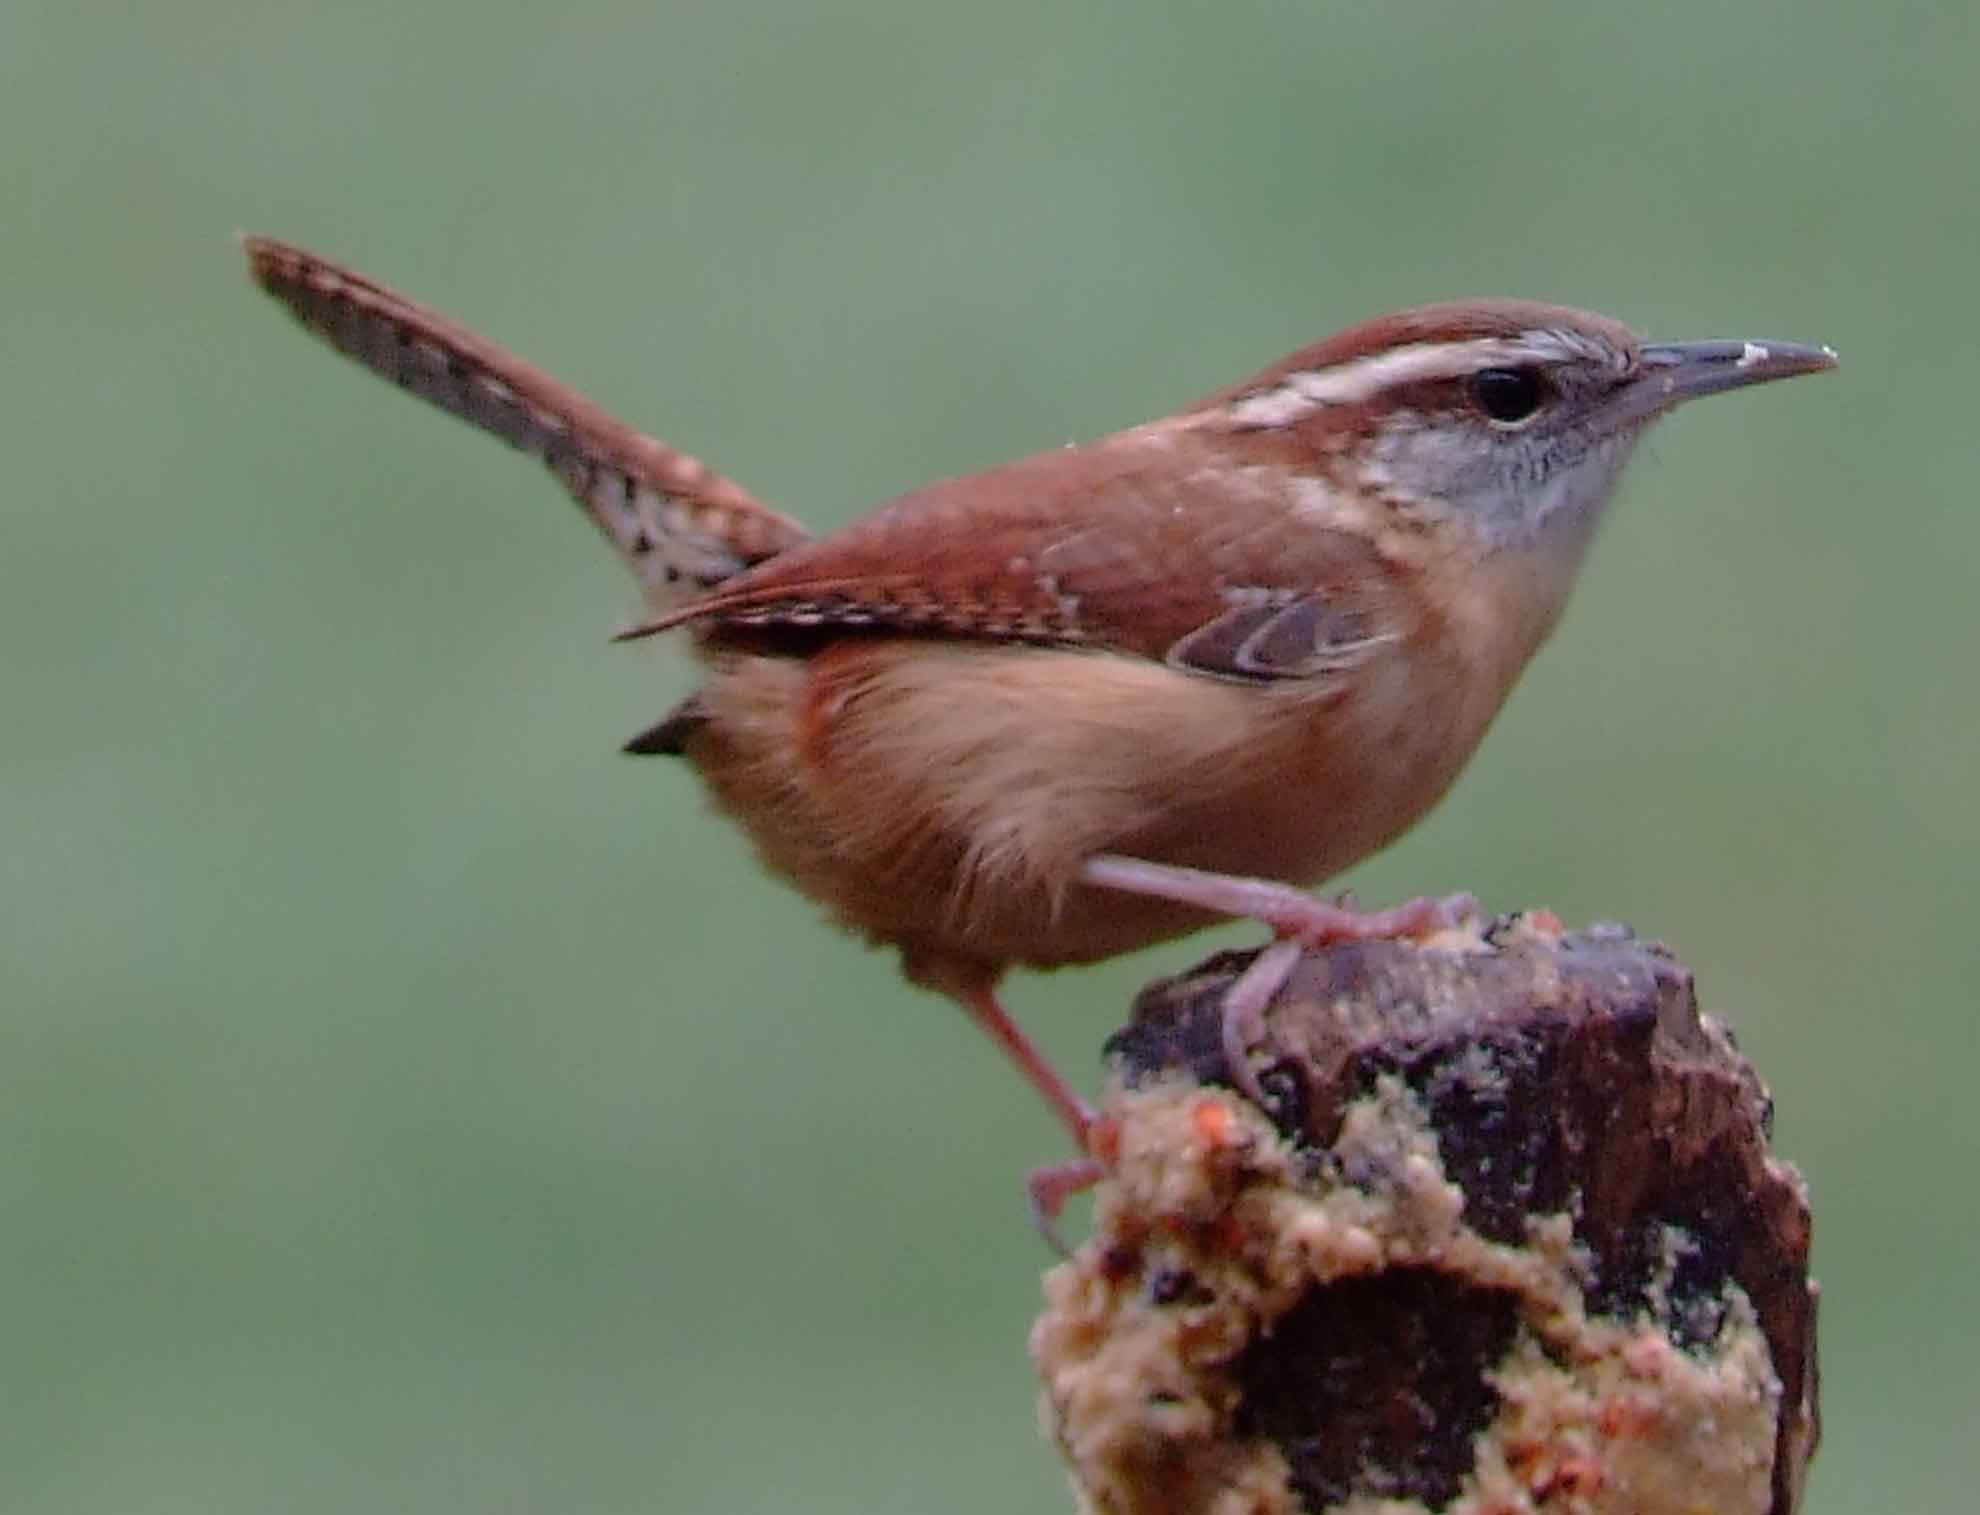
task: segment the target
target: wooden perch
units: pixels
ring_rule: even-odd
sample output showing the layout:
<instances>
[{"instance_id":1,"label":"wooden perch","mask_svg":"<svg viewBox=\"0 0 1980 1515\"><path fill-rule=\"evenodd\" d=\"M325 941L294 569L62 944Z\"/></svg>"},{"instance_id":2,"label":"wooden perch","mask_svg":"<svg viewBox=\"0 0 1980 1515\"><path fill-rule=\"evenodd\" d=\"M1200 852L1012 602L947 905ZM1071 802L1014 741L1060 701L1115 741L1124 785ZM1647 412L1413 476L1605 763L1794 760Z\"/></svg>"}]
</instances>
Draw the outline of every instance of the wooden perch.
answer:
<instances>
[{"instance_id":1,"label":"wooden perch","mask_svg":"<svg viewBox=\"0 0 1980 1515\"><path fill-rule=\"evenodd\" d=\"M1108 1049L1116 1078L1101 1135L1111 1174L1097 1201L1093 1238L1049 1278L1031 1349L1045 1384L1045 1414L1086 1510L1107 1515L1598 1512L1611 1515L1793 1515L1817 1433L1814 1289L1807 1276L1810 1217L1799 1175L1768 1154L1768 1094L1721 1024L1699 1015L1688 972L1666 952L1615 926L1564 935L1552 916L1537 912L1427 944L1352 944L1310 954L1266 1015L1266 1039L1253 1053L1275 1108L1263 1112L1230 1091L1219 1035L1218 1001L1249 957L1230 953L1145 991Z\"/></svg>"}]
</instances>

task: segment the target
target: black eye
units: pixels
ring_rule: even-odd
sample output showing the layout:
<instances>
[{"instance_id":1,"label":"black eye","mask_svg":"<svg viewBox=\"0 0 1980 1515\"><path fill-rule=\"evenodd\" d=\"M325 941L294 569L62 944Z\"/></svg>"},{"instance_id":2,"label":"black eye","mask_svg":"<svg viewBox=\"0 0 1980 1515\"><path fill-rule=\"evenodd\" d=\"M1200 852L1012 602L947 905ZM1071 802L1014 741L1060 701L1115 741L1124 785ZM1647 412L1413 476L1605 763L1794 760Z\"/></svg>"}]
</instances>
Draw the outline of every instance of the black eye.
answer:
<instances>
[{"instance_id":1,"label":"black eye","mask_svg":"<svg viewBox=\"0 0 1980 1515\"><path fill-rule=\"evenodd\" d=\"M1525 368L1486 368L1474 375L1471 383L1472 395L1481 410L1491 419L1502 424L1513 424L1526 420L1539 409L1545 397L1545 384L1537 371Z\"/></svg>"}]
</instances>

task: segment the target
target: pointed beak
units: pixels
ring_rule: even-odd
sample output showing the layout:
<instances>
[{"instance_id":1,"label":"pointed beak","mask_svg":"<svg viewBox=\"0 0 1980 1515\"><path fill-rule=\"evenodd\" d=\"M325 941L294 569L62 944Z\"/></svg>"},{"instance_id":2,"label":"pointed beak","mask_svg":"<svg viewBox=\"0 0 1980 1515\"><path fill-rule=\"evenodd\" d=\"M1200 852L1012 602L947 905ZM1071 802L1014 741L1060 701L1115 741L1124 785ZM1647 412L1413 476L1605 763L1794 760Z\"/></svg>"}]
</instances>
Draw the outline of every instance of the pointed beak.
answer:
<instances>
[{"instance_id":1,"label":"pointed beak","mask_svg":"<svg viewBox=\"0 0 1980 1515\"><path fill-rule=\"evenodd\" d=\"M1839 360L1833 348L1772 341L1750 340L1746 341L1704 341L1645 344L1640 350L1640 371L1634 385L1646 410L1662 411L1696 397L1835 368Z\"/></svg>"}]
</instances>

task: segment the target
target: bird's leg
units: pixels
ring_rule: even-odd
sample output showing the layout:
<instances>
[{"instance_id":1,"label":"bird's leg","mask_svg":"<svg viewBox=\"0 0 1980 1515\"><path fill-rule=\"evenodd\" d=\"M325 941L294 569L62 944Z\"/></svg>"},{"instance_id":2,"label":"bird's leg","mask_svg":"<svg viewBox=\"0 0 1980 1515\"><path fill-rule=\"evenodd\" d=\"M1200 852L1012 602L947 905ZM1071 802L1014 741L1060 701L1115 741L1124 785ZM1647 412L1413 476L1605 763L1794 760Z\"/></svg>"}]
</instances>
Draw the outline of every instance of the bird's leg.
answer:
<instances>
[{"instance_id":1,"label":"bird's leg","mask_svg":"<svg viewBox=\"0 0 1980 1515\"><path fill-rule=\"evenodd\" d=\"M1375 940L1425 936L1453 926L1478 909L1468 893L1437 899L1422 896L1385 911L1365 912L1344 903L1331 904L1285 884L1103 854L1089 859L1081 868L1084 883L1169 900L1227 916L1260 920L1272 930L1276 941L1259 954L1227 992L1222 1007L1222 1039L1227 1065L1237 1088L1262 1107L1270 1108L1249 1057L1249 1048L1262 1036L1262 1013L1293 972L1303 949L1346 940Z\"/></svg>"},{"instance_id":2,"label":"bird's leg","mask_svg":"<svg viewBox=\"0 0 1980 1515\"><path fill-rule=\"evenodd\" d=\"M1233 918L1255 919L1269 926L1276 937L1315 947L1338 941L1391 939L1427 935L1455 925L1476 908L1475 899L1464 893L1440 900L1422 896L1385 911L1368 912L1325 901L1296 888L1275 881L1224 874L1101 853L1082 864L1081 880L1095 886L1164 899Z\"/></svg>"},{"instance_id":3,"label":"bird's leg","mask_svg":"<svg viewBox=\"0 0 1980 1515\"><path fill-rule=\"evenodd\" d=\"M1095 1115L1029 1040L1002 1007L991 984L980 982L944 987L1016 1065L1070 1134L1078 1151L1085 1155L1067 1162L1036 1168L1027 1175L1027 1197L1033 1223L1049 1243L1064 1256L1070 1252L1057 1232L1056 1222L1066 1200L1097 1183L1105 1171L1091 1152Z\"/></svg>"},{"instance_id":4,"label":"bird's leg","mask_svg":"<svg viewBox=\"0 0 1980 1515\"><path fill-rule=\"evenodd\" d=\"M974 1022L982 1028L1014 1062L1027 1081L1035 1088L1080 1149L1085 1150L1094 1115L1089 1106L1077 1095L1004 1011L992 987L980 986L953 994Z\"/></svg>"}]
</instances>

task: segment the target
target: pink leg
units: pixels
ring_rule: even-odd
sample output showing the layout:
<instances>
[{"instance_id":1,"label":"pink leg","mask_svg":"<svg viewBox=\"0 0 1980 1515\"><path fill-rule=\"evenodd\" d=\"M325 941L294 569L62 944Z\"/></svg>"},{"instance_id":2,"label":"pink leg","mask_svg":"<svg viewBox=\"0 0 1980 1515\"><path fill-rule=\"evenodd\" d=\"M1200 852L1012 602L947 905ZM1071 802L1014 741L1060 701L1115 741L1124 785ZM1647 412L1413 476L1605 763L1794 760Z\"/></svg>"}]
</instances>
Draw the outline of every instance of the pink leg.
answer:
<instances>
[{"instance_id":1,"label":"pink leg","mask_svg":"<svg viewBox=\"0 0 1980 1515\"><path fill-rule=\"evenodd\" d=\"M1081 1154L1089 1153L1095 1118L1091 1109L1079 1098L1004 1011L990 986L971 985L950 990L969 1015L1006 1053L1068 1131ZM1071 1253L1057 1231L1057 1220L1067 1199L1097 1183L1105 1173L1100 1163L1088 1154L1072 1160L1035 1169L1027 1175L1026 1188L1029 1212L1042 1237L1064 1257Z\"/></svg>"},{"instance_id":2,"label":"pink leg","mask_svg":"<svg viewBox=\"0 0 1980 1515\"><path fill-rule=\"evenodd\" d=\"M1478 907L1469 894L1454 895L1440 901L1423 896L1386 911L1366 912L1326 902L1285 884L1103 854L1090 859L1082 866L1082 879L1089 884L1169 900L1230 917L1256 919L1269 926L1277 937L1316 947L1337 941L1388 939L1424 935L1453 926Z\"/></svg>"},{"instance_id":3,"label":"pink leg","mask_svg":"<svg viewBox=\"0 0 1980 1515\"><path fill-rule=\"evenodd\" d=\"M956 991L955 996L970 1016L1009 1056L1029 1083L1038 1091L1082 1152L1086 1150L1094 1113L1082 1101L1003 1010L992 988L985 986Z\"/></svg>"},{"instance_id":4,"label":"pink leg","mask_svg":"<svg viewBox=\"0 0 1980 1515\"><path fill-rule=\"evenodd\" d=\"M1451 927L1478 909L1475 899L1465 893L1438 900L1422 896L1386 911L1362 912L1347 899L1334 905L1278 882L1222 874L1112 855L1097 855L1083 866L1082 877L1088 884L1165 899L1236 918L1257 919L1271 928L1277 941L1260 953L1227 992L1223 1005L1222 1045L1234 1085L1257 1104L1268 1105L1250 1061L1249 1048L1262 1036L1262 1013L1290 976L1303 949L1346 940L1374 940L1426 935Z\"/></svg>"}]
</instances>

